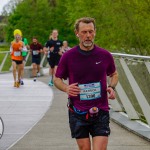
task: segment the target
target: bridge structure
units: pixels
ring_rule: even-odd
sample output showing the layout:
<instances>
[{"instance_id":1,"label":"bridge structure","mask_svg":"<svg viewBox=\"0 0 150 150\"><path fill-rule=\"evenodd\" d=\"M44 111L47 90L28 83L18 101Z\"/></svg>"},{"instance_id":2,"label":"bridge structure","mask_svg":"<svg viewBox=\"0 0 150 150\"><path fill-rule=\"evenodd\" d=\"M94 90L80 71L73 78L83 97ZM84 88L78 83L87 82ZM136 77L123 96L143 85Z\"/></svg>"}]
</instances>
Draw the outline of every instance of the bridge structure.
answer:
<instances>
[{"instance_id":1,"label":"bridge structure","mask_svg":"<svg viewBox=\"0 0 150 150\"><path fill-rule=\"evenodd\" d=\"M63 149L67 150L73 149L77 149L76 143L70 138L70 134L67 117L67 110L66 106L67 100L67 95L59 91L54 87L50 87L47 85L49 76L48 74L49 70L45 55L42 56L41 67L41 75L36 83L32 81L31 69L32 69L30 56L28 53L25 69L25 84L18 89L13 87L13 80L11 70L11 65L9 56L9 52L0 52L0 117L3 119L4 129L3 135L0 140L0 149L3 150L10 149L14 150L25 149L43 149L56 150ZM112 53L119 73L119 82L116 88L116 93L117 95L116 100L109 100L111 122L110 124L112 132L108 146L108 150L136 150L141 149L146 150L150 150L150 96L149 92L150 86L150 57L148 56L131 55L116 53Z\"/></svg>"}]
</instances>

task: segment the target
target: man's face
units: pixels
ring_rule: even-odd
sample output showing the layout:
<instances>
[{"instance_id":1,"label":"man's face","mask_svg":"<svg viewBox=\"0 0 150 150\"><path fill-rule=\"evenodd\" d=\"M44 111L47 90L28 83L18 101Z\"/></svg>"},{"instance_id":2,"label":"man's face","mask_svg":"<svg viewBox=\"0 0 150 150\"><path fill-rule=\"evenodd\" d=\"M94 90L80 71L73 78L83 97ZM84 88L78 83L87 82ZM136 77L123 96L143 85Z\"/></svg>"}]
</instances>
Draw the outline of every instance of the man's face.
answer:
<instances>
[{"instance_id":1,"label":"man's face","mask_svg":"<svg viewBox=\"0 0 150 150\"><path fill-rule=\"evenodd\" d=\"M88 24L86 23L80 22L79 26L79 30L75 32L77 33L76 34L79 39L81 48L88 49L92 48L92 47L94 43L95 31L93 23L88 23Z\"/></svg>"},{"instance_id":2,"label":"man's face","mask_svg":"<svg viewBox=\"0 0 150 150\"><path fill-rule=\"evenodd\" d=\"M33 43L36 44L37 44L37 39L33 38Z\"/></svg>"}]
</instances>

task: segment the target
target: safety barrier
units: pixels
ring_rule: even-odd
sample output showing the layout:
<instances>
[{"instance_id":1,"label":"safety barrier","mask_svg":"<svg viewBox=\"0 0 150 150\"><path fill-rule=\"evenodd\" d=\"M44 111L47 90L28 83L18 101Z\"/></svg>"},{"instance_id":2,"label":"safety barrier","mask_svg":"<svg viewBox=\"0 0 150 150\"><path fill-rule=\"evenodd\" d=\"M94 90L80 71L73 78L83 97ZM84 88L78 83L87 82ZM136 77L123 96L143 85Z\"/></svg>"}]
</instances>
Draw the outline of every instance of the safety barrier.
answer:
<instances>
[{"instance_id":1,"label":"safety barrier","mask_svg":"<svg viewBox=\"0 0 150 150\"><path fill-rule=\"evenodd\" d=\"M118 72L119 72L119 82L116 88L117 94L117 100L115 101L109 101L114 111L122 111L126 113L128 117L132 120L141 120L146 123L150 126L150 95L149 91L150 87L150 57L148 56L128 55L126 54L112 53L113 57L114 56Z\"/></svg>"},{"instance_id":2,"label":"safety barrier","mask_svg":"<svg viewBox=\"0 0 150 150\"><path fill-rule=\"evenodd\" d=\"M8 51L0 51L0 73L8 72L12 71L11 60L10 56L10 52ZM24 77L32 77L32 68L31 61L31 57L29 53L29 51L26 57L26 60L24 64L25 65L24 72ZM47 66L46 62L47 63L46 59L46 55L42 54L41 56L41 60L40 67L41 67L40 72L42 76L43 74L43 67L46 67Z\"/></svg>"}]
</instances>

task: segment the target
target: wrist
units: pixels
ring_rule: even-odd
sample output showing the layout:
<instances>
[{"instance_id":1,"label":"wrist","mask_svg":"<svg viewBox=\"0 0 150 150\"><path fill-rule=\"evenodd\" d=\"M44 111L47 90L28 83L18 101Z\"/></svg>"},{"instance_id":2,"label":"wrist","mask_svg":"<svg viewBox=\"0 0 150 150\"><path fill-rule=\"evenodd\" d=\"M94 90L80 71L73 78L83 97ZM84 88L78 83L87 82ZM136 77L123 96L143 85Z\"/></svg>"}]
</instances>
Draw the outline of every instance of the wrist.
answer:
<instances>
[{"instance_id":1,"label":"wrist","mask_svg":"<svg viewBox=\"0 0 150 150\"><path fill-rule=\"evenodd\" d=\"M68 91L68 85L65 84L64 87L63 92L67 93Z\"/></svg>"},{"instance_id":2,"label":"wrist","mask_svg":"<svg viewBox=\"0 0 150 150\"><path fill-rule=\"evenodd\" d=\"M111 88L115 91L115 87L113 86L109 86L111 85L107 86Z\"/></svg>"}]
</instances>

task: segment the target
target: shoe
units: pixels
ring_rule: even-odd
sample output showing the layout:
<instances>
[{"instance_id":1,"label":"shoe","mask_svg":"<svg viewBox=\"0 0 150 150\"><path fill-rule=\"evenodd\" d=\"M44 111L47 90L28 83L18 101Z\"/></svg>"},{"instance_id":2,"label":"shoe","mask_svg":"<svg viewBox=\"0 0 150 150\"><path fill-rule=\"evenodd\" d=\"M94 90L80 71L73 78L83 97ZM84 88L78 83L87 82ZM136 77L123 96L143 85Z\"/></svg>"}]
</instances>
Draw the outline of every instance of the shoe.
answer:
<instances>
[{"instance_id":1,"label":"shoe","mask_svg":"<svg viewBox=\"0 0 150 150\"><path fill-rule=\"evenodd\" d=\"M41 76L40 72L37 72L37 77L40 77Z\"/></svg>"},{"instance_id":2,"label":"shoe","mask_svg":"<svg viewBox=\"0 0 150 150\"><path fill-rule=\"evenodd\" d=\"M36 82L36 78L34 78L33 81Z\"/></svg>"},{"instance_id":3,"label":"shoe","mask_svg":"<svg viewBox=\"0 0 150 150\"><path fill-rule=\"evenodd\" d=\"M20 82L18 82L20 81L16 82L16 87L19 88L20 86Z\"/></svg>"},{"instance_id":4,"label":"shoe","mask_svg":"<svg viewBox=\"0 0 150 150\"><path fill-rule=\"evenodd\" d=\"M14 82L14 87L17 87L17 82Z\"/></svg>"},{"instance_id":5,"label":"shoe","mask_svg":"<svg viewBox=\"0 0 150 150\"><path fill-rule=\"evenodd\" d=\"M23 80L20 80L20 84L23 85L24 85L24 84Z\"/></svg>"},{"instance_id":6,"label":"shoe","mask_svg":"<svg viewBox=\"0 0 150 150\"><path fill-rule=\"evenodd\" d=\"M52 81L50 81L49 84L49 86L53 86L54 85Z\"/></svg>"}]
</instances>

